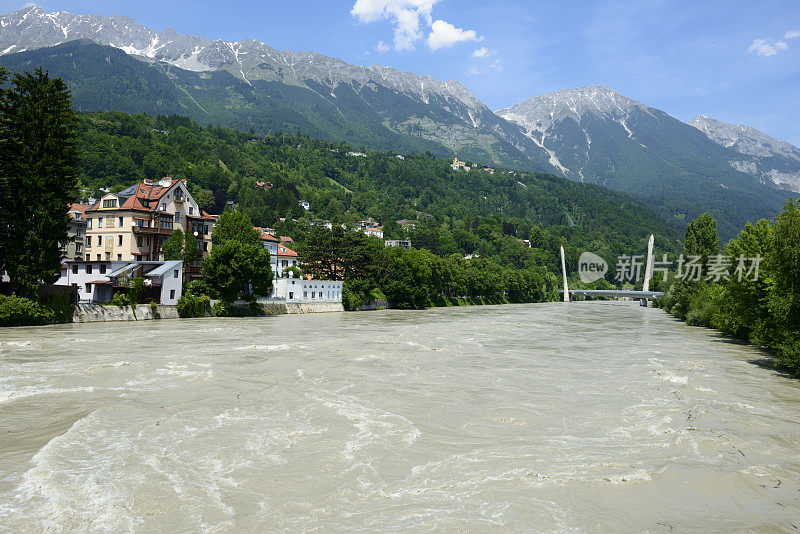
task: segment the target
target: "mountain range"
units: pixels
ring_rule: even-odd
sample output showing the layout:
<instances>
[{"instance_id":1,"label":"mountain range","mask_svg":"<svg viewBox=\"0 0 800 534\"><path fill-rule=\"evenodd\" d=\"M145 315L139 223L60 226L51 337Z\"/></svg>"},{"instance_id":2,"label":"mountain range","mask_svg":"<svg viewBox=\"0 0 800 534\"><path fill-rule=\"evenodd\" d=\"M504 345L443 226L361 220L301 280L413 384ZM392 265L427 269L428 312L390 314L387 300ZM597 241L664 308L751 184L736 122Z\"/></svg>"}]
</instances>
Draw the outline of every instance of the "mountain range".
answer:
<instances>
[{"instance_id":1,"label":"mountain range","mask_svg":"<svg viewBox=\"0 0 800 534\"><path fill-rule=\"evenodd\" d=\"M708 209L730 230L753 218L772 216L789 195L789 190L800 191L800 149L747 127L733 126L700 116L688 124L601 85L561 91L534 97L494 113L463 85L380 66L360 67L312 52L278 51L252 38L234 43L181 34L171 29L158 33L124 16L74 15L66 12L46 13L36 6L0 16L0 64L15 72L42 67L65 79L72 91L75 106L80 110L185 115L202 124L218 124L255 132L301 131L320 138L347 142L353 145L400 152L428 152L491 165L546 172L635 194L670 217L692 217Z\"/></svg>"}]
</instances>

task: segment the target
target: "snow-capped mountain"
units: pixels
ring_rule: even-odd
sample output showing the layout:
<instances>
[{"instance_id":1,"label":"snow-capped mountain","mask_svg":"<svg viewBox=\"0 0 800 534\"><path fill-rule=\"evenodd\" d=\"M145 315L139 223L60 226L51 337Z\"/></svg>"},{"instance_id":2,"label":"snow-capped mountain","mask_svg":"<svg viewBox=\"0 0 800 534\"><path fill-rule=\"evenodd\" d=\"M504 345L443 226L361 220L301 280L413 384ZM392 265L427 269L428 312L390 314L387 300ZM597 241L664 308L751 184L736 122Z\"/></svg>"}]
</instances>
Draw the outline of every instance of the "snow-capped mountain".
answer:
<instances>
[{"instance_id":1,"label":"snow-capped mountain","mask_svg":"<svg viewBox=\"0 0 800 534\"><path fill-rule=\"evenodd\" d=\"M340 60L312 52L278 51L259 41L248 39L237 42L229 42L190 35L182 35L170 28L160 33L139 24L133 19L118 15L106 17L97 14L87 15L74 15L65 11L46 13L39 7L34 6L18 11L0 16L0 52L4 54L51 46L74 40L87 39L97 43L119 48L129 54L165 62L186 70L198 72L227 69L247 82L252 79L279 80L285 83L298 82L308 79L336 84L344 82L366 85L372 82L390 86L406 94L413 94L424 101L435 95L462 102L470 112L478 113L486 107L469 90L456 81L440 81L433 78L379 66L363 67L350 65Z\"/></svg>"},{"instance_id":2,"label":"snow-capped mountain","mask_svg":"<svg viewBox=\"0 0 800 534\"><path fill-rule=\"evenodd\" d=\"M382 66L356 66L313 52L278 51L263 43L252 39L230 42L180 34L172 29L156 32L125 16L76 15L66 12L47 13L37 7L32 7L0 16L0 55L29 51L77 40L85 40L119 49L136 58L168 65L199 74L226 71L249 86L261 89L275 83L310 91L309 99L324 100L319 104L359 123L366 110L353 111L350 99L353 95L369 108L366 113L377 113L376 122L391 130L386 136L412 136L441 145L459 156L487 163L508 164L544 169L548 167L544 154L516 127L499 118L463 85L455 81L442 81ZM362 140L350 134L348 141L367 144L368 134ZM295 123L269 126L274 129L293 127ZM364 128L348 128L353 132ZM303 107L291 102L293 108ZM413 146L424 148L419 142Z\"/></svg>"},{"instance_id":3,"label":"snow-capped mountain","mask_svg":"<svg viewBox=\"0 0 800 534\"><path fill-rule=\"evenodd\" d=\"M498 115L523 127L527 136L548 152L550 163L566 175L580 180L596 181L583 174L590 162L592 150L592 137L587 122L592 121L605 121L607 126L624 129L630 139L634 139L634 134L628 125L637 112L656 117L647 106L622 95L605 85L593 85L570 90L562 90L530 98L510 108L497 110ZM601 176L599 181L604 183L608 180ZM583 134L577 133L576 124ZM564 132L565 124L570 131Z\"/></svg>"},{"instance_id":4,"label":"snow-capped mountain","mask_svg":"<svg viewBox=\"0 0 800 534\"><path fill-rule=\"evenodd\" d=\"M749 126L731 124L716 120L703 115L699 115L688 123L700 130L716 143L733 151L735 155L728 162L736 169L756 176L765 182L771 182L794 191L800 191L800 148L784 141L773 138L754 128Z\"/></svg>"},{"instance_id":5,"label":"snow-capped mountain","mask_svg":"<svg viewBox=\"0 0 800 534\"><path fill-rule=\"evenodd\" d=\"M730 230L741 227L741 221L773 215L786 198L771 182L790 183L782 173L794 173L788 166L780 167L771 160L794 161L784 147L759 141L777 155L753 156L717 142L698 129L600 84L533 97L495 114L462 84L380 66L357 66L313 52L279 51L253 39L231 42L181 34L170 28L159 33L123 16L75 15L66 12L46 13L36 6L0 16L0 65L17 72L42 67L65 80L73 92L73 103L79 110L184 115L204 125L215 124L253 131L299 131L317 137L385 150L431 152L477 162L547 172L641 196L671 215L691 217L714 205L716 215L731 214Z\"/></svg>"}]
</instances>

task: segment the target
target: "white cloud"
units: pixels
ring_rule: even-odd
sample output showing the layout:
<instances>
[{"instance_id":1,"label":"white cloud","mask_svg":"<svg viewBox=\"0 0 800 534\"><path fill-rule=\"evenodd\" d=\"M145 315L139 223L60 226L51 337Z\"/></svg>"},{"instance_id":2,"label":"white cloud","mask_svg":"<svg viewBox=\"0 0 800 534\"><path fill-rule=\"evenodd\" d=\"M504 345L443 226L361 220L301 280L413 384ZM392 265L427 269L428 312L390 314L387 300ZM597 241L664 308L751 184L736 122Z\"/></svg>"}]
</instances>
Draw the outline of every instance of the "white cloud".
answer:
<instances>
[{"instance_id":1,"label":"white cloud","mask_svg":"<svg viewBox=\"0 0 800 534\"><path fill-rule=\"evenodd\" d=\"M356 0L350 13L362 23L370 23L385 19L391 21L394 26L394 45L397 50L410 50L414 48L414 43L423 37L420 27L420 18L427 25L431 25L431 12L434 5L440 0Z\"/></svg>"},{"instance_id":2,"label":"white cloud","mask_svg":"<svg viewBox=\"0 0 800 534\"><path fill-rule=\"evenodd\" d=\"M489 49L485 47L482 47L472 52L471 57L476 58L485 58L492 54L492 53Z\"/></svg>"},{"instance_id":3,"label":"white cloud","mask_svg":"<svg viewBox=\"0 0 800 534\"><path fill-rule=\"evenodd\" d=\"M427 44L430 49L435 51L441 48L452 46L460 42L475 41L481 41L484 37L479 37L474 30L464 30L442 20L436 20L431 27L431 32L428 37Z\"/></svg>"},{"instance_id":4,"label":"white cloud","mask_svg":"<svg viewBox=\"0 0 800 534\"><path fill-rule=\"evenodd\" d=\"M782 39L775 40L766 38L755 39L752 44L748 47L747 51L762 56L773 56L788 49L788 45L787 41L800 37L800 30L790 30L785 33Z\"/></svg>"},{"instance_id":5,"label":"white cloud","mask_svg":"<svg viewBox=\"0 0 800 534\"><path fill-rule=\"evenodd\" d=\"M472 69L471 67L467 73L467 75L472 76L481 74L481 71L478 69L473 67Z\"/></svg>"},{"instance_id":6,"label":"white cloud","mask_svg":"<svg viewBox=\"0 0 800 534\"><path fill-rule=\"evenodd\" d=\"M384 43L385 42L381 40L377 42L376 49L379 53L382 53L387 52L390 48L389 46Z\"/></svg>"},{"instance_id":7,"label":"white cloud","mask_svg":"<svg viewBox=\"0 0 800 534\"><path fill-rule=\"evenodd\" d=\"M503 69L503 67L500 59L496 59L496 60L492 62L491 67L496 70L498 71L502 71Z\"/></svg>"}]
</instances>

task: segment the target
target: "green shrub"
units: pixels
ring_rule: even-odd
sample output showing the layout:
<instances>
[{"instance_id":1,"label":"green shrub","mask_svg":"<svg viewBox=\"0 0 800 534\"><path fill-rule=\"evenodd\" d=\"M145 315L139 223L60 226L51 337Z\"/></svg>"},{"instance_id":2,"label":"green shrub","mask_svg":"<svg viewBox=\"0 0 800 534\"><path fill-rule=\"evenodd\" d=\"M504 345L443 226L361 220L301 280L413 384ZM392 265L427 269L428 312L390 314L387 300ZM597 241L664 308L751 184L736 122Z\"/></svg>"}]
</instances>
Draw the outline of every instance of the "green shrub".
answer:
<instances>
[{"instance_id":1,"label":"green shrub","mask_svg":"<svg viewBox=\"0 0 800 534\"><path fill-rule=\"evenodd\" d=\"M189 293L195 296L203 296L201 295L215 296L208 284L203 280L192 280L186 284L184 293Z\"/></svg>"},{"instance_id":2,"label":"green shrub","mask_svg":"<svg viewBox=\"0 0 800 534\"><path fill-rule=\"evenodd\" d=\"M132 280L127 294L129 301L133 304L137 304L142 302L144 297L145 291L145 282L143 278L139 277Z\"/></svg>"},{"instance_id":3,"label":"green shrub","mask_svg":"<svg viewBox=\"0 0 800 534\"><path fill-rule=\"evenodd\" d=\"M124 293L116 293L110 302L110 304L120 307L124 307L131 306L131 301L129 297Z\"/></svg>"},{"instance_id":4,"label":"green shrub","mask_svg":"<svg viewBox=\"0 0 800 534\"><path fill-rule=\"evenodd\" d=\"M213 315L216 317L227 317L232 316L232 306L221 299L214 304L213 309Z\"/></svg>"},{"instance_id":5,"label":"green shrub","mask_svg":"<svg viewBox=\"0 0 800 534\"><path fill-rule=\"evenodd\" d=\"M204 317L211 314L210 298L205 295L199 297L187 292L182 295L177 304L177 309L179 316L183 318L200 317Z\"/></svg>"},{"instance_id":6,"label":"green shrub","mask_svg":"<svg viewBox=\"0 0 800 534\"><path fill-rule=\"evenodd\" d=\"M50 321L51 315L46 308L34 301L25 298L13 296L4 296L0 295L0 326L10 326L39 325L44 324Z\"/></svg>"}]
</instances>

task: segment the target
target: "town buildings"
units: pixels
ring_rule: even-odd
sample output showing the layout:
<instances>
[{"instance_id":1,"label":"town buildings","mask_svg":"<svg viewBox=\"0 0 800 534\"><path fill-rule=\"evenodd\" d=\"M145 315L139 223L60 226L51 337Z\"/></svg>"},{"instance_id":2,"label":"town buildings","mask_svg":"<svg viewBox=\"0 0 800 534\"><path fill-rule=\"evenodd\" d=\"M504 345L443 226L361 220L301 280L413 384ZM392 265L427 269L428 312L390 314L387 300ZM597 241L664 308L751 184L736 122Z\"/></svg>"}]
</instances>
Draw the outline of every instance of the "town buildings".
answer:
<instances>
[{"instance_id":1,"label":"town buildings","mask_svg":"<svg viewBox=\"0 0 800 534\"><path fill-rule=\"evenodd\" d=\"M144 299L154 301L160 304L176 305L182 294L183 274L183 261L76 261L68 260L62 264L61 275L54 285L77 286L79 302L88 303L105 303L111 301L115 293L120 292L127 293L134 278L143 278L145 286Z\"/></svg>"},{"instance_id":2,"label":"town buildings","mask_svg":"<svg viewBox=\"0 0 800 534\"><path fill-rule=\"evenodd\" d=\"M65 259L76 260L80 260L84 258L85 250L86 224L85 211L91 206L77 203L75 204L70 204L68 213L70 220L68 230L68 241L62 245L62 257Z\"/></svg>"},{"instance_id":3,"label":"town buildings","mask_svg":"<svg viewBox=\"0 0 800 534\"><path fill-rule=\"evenodd\" d=\"M299 267L299 257L297 253L287 247L282 238L276 237L262 228L258 227L254 227L261 237L262 246L269 251L270 255L273 273L275 278L279 278L284 276L284 270L294 267ZM290 240L292 238L285 238Z\"/></svg>"},{"instance_id":4,"label":"town buildings","mask_svg":"<svg viewBox=\"0 0 800 534\"><path fill-rule=\"evenodd\" d=\"M167 238L177 229L193 234L197 239L200 258L186 267L187 275L199 275L203 260L207 257L211 247L211 236L216 218L201 210L189 192L185 180L174 180L167 177L156 182L146 181L130 187L118 193L108 193L102 196L97 203L85 211L86 225L86 237L84 249L84 260L89 261L155 261L163 259L162 247Z\"/></svg>"}]
</instances>

